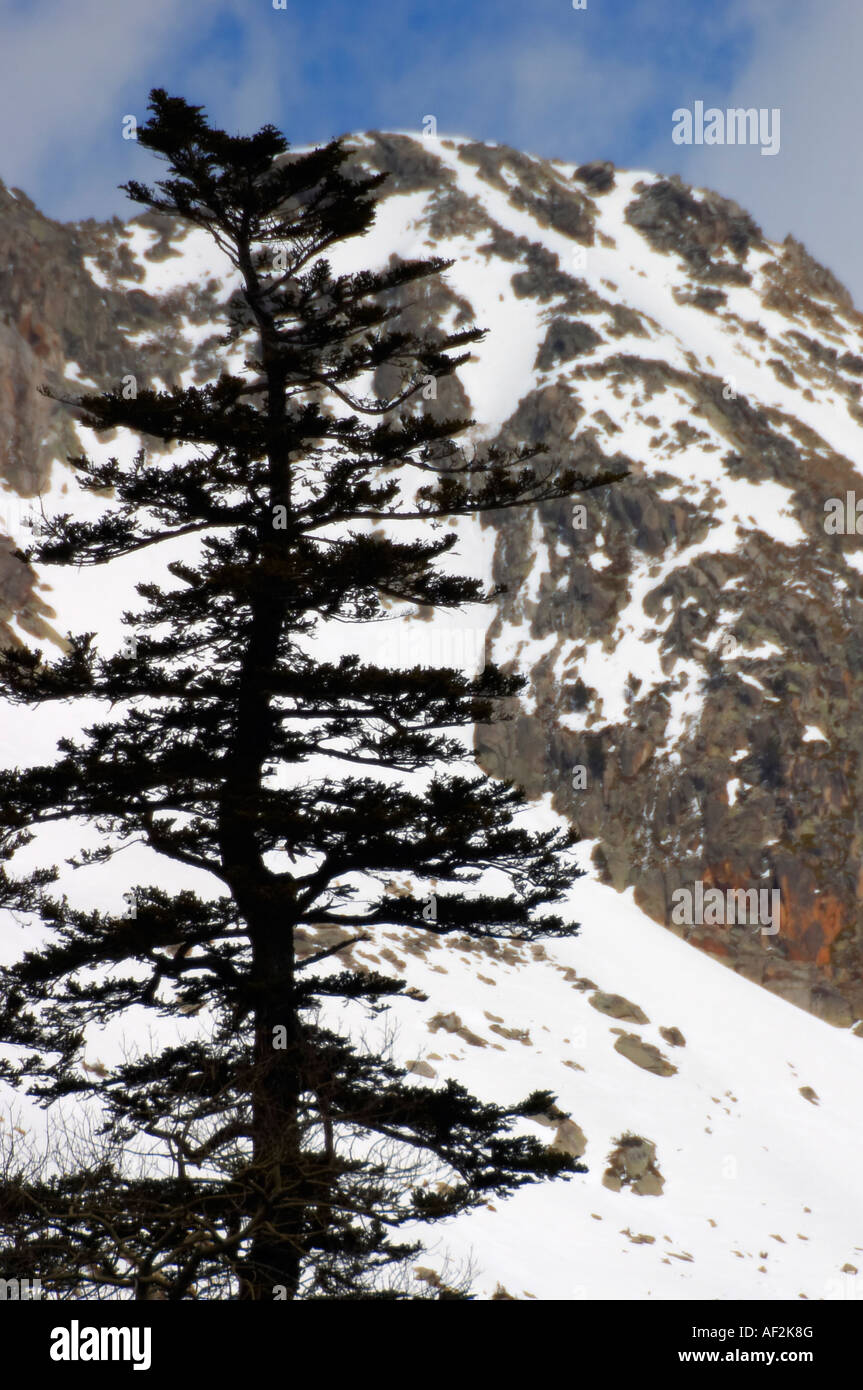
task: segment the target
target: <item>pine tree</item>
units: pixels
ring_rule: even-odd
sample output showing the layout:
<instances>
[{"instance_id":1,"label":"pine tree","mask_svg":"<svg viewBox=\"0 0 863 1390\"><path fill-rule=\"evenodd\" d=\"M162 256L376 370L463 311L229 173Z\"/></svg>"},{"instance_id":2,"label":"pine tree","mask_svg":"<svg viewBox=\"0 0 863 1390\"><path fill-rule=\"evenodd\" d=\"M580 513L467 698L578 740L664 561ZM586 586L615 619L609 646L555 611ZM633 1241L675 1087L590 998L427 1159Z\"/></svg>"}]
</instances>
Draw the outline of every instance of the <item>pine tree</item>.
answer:
<instances>
[{"instance_id":1,"label":"pine tree","mask_svg":"<svg viewBox=\"0 0 863 1390\"><path fill-rule=\"evenodd\" d=\"M495 720L524 682L491 666L474 678L452 668L387 669L353 654L329 662L316 656L316 635L330 622L379 622L394 602L447 611L494 600L479 581L447 572L440 563L456 542L444 519L557 499L613 480L609 472L586 479L532 447L509 457L486 445L469 460L454 441L473 421L435 418L421 409L423 387L455 372L482 331L419 334L398 326L410 285L445 271L451 262L392 260L387 270L335 276L324 253L371 227L381 175L367 173L341 141L297 154L272 125L247 138L212 128L203 109L155 89L138 142L169 164L157 186L124 185L134 201L205 230L230 259L239 277L221 346L247 345L246 372L197 387L92 393L75 400L80 419L100 432L121 426L157 444L128 463L73 458L81 489L112 498L96 521L50 517L23 558L55 564L98 565L188 536L188 558L167 566L176 584L140 583L141 610L123 616L134 639L117 655L99 653L92 632L69 636L69 652L50 663L28 648L7 649L0 663L0 688L13 703L100 700L105 715L78 738L61 740L56 763L1 774L0 902L50 927L51 942L0 973L0 1031L23 1054L0 1074L47 1105L79 1097L98 1104L105 1121L88 1150L34 1170L8 1159L0 1183L0 1236L6 1267L36 1270L46 1290L82 1298L113 1290L136 1298L395 1298L418 1295L404 1269L421 1247L402 1227L440 1220L529 1182L584 1171L574 1160L514 1131L520 1118L545 1113L555 1098L540 1091L507 1107L482 1102L453 1080L428 1087L361 1038L362 1028L335 1031L327 1007L380 1013L407 982L358 967L350 948L379 928L525 940L574 934L575 925L547 912L576 880L569 832L531 832L514 820L525 801L518 788L477 775L458 731ZM132 841L189 869L189 887L174 893L154 882L129 885L133 914L77 910L56 891L57 868L17 879L11 861L43 824L76 820L98 830L101 844L69 862L107 866ZM87 1028L112 1023L142 1004L155 1021L206 1009L212 1025L186 1043L160 1043L99 1075L79 1065ZM385 366L400 385L385 398L360 394ZM423 539L399 538L399 522L424 522ZM481 878L491 868L506 876L507 891L495 892ZM393 896L386 884L407 874L417 891ZM320 949L299 951L313 928L327 928ZM155 1159L135 1169L127 1155L144 1147Z\"/></svg>"}]
</instances>

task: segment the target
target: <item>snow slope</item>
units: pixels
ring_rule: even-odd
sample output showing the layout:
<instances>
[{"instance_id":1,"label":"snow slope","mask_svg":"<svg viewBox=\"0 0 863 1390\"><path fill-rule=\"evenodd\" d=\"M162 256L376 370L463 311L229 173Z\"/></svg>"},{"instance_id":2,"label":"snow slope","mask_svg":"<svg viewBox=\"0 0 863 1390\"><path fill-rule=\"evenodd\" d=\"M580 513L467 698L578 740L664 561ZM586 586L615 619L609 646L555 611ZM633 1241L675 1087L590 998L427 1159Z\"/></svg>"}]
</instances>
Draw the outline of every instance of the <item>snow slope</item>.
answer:
<instances>
[{"instance_id":1,"label":"snow slope","mask_svg":"<svg viewBox=\"0 0 863 1390\"><path fill-rule=\"evenodd\" d=\"M525 1190L440 1232L441 1250L475 1261L478 1289L488 1297L499 1280L512 1296L545 1299L714 1299L863 1298L863 1233L856 1155L863 1136L860 1040L811 1017L710 960L644 917L630 898L586 878L574 888L570 904L583 926L576 940L522 948L511 962L468 942L431 946L422 965L409 956L409 979L430 995L428 1003L399 1002L399 1050L501 1102L537 1087L550 1088L586 1137L586 1175ZM609 1154L625 1131L651 1139L665 1184L659 1197L610 1190L601 1183ZM658 1049L678 1070L665 1077L643 1070L614 1049L615 1030L634 1033ZM592 1008L586 980L639 1006L650 1023L621 1022ZM455 1013L472 1039L429 1025L438 1013ZM668 1046L658 1027L679 1028L686 1046ZM530 813L533 824L556 819L536 805ZM817 1099L806 1100L800 1088L811 1087Z\"/></svg>"}]
</instances>

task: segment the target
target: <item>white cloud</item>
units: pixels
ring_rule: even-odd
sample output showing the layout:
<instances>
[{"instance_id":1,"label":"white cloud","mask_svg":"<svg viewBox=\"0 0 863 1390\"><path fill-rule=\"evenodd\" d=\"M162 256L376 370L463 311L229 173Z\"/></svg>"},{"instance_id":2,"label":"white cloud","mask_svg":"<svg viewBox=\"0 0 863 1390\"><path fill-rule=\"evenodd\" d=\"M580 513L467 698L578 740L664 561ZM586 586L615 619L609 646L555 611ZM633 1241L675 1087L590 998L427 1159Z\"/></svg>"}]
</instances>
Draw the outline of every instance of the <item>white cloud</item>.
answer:
<instances>
[{"instance_id":1,"label":"white cloud","mask_svg":"<svg viewBox=\"0 0 863 1390\"><path fill-rule=\"evenodd\" d=\"M248 4L233 0L214 6L210 0L148 0L146 5L77 0L73 6L54 0L23 10L16 0L0 0L0 45L4 69L0 86L0 128L10 133L0 154L0 175L7 184L20 186L51 215L65 217L101 216L126 205L115 184L132 177L153 178L153 163L121 137L122 116L129 113L146 120L146 98L151 87L162 85L206 106L214 118L229 128L246 129L273 119L279 105L279 83L289 69L295 19L287 12L262 11L257 25L248 23ZM202 42L217 21L235 16L242 35L242 62L209 58L210 47Z\"/></svg>"},{"instance_id":2,"label":"white cloud","mask_svg":"<svg viewBox=\"0 0 863 1390\"><path fill-rule=\"evenodd\" d=\"M0 31L7 65L0 91L0 124L15 136L3 145L3 172L6 179L28 188L40 167L86 148L90 140L120 139L121 93L133 74L153 58L160 48L177 35L181 27L175 0L148 0L147 6L105 6L104 0L82 0L73 7L54 1L37 9L22 10L11 0L0 0Z\"/></svg>"},{"instance_id":3,"label":"white cloud","mask_svg":"<svg viewBox=\"0 0 863 1390\"><path fill-rule=\"evenodd\" d=\"M591 159L609 155L655 87L656 75L646 67L636 67L615 58L613 50L599 63L583 49L544 38L528 43L504 34L498 41L481 40L453 51L445 46L433 46L424 61L394 77L378 72L373 99L378 110L416 110L415 125L419 131L424 114L435 114L440 134L459 134L513 144L528 152L569 159ZM371 46L359 57L370 78L380 62Z\"/></svg>"},{"instance_id":4,"label":"white cloud","mask_svg":"<svg viewBox=\"0 0 863 1390\"><path fill-rule=\"evenodd\" d=\"M726 14L730 26L744 18L753 24L746 63L729 89L697 92L669 102L667 143L660 142L651 150L656 168L676 167L687 180L733 197L760 222L766 234L781 241L789 231L850 288L858 304L863 303L863 269L860 264L859 224L863 201L860 176L860 56L863 45L863 7L840 0L821 0L817 3L781 3L777 0L738 0ZM671 144L671 110L698 97L720 107L778 107L781 111L781 150L773 157L762 156L758 147L676 147Z\"/></svg>"}]
</instances>

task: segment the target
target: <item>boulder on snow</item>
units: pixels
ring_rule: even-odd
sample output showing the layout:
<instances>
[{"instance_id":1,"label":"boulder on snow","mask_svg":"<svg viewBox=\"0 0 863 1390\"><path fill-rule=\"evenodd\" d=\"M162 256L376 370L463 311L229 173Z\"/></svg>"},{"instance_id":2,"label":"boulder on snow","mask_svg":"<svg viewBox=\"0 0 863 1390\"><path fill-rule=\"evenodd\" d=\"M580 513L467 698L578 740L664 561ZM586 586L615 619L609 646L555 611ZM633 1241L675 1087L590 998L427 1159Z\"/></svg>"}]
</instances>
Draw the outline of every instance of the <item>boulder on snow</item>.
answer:
<instances>
[{"instance_id":1,"label":"boulder on snow","mask_svg":"<svg viewBox=\"0 0 863 1390\"><path fill-rule=\"evenodd\" d=\"M624 1032L615 1040L614 1049L639 1067L659 1076L666 1077L676 1073L677 1069L654 1045L644 1042L636 1035Z\"/></svg>"},{"instance_id":2,"label":"boulder on snow","mask_svg":"<svg viewBox=\"0 0 863 1390\"><path fill-rule=\"evenodd\" d=\"M602 1179L603 1185L615 1192L627 1186L638 1195L661 1195L665 1181L657 1165L655 1144L642 1136L627 1132L616 1141L616 1146L609 1155L607 1168Z\"/></svg>"},{"instance_id":3,"label":"boulder on snow","mask_svg":"<svg viewBox=\"0 0 863 1390\"><path fill-rule=\"evenodd\" d=\"M587 1000L595 1009L608 1016L625 1021L641 1024L646 1024L650 1021L640 1007L621 995L608 993L598 990Z\"/></svg>"}]
</instances>

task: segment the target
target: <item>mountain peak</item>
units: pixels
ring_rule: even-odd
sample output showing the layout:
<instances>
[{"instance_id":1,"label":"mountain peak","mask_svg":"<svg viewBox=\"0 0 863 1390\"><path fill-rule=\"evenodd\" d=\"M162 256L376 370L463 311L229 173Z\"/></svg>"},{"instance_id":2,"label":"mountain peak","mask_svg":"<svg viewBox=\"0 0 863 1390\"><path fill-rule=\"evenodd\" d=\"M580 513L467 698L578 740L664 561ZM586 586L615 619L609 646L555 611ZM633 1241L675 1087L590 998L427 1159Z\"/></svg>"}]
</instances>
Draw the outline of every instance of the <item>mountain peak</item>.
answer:
<instances>
[{"instance_id":1,"label":"mountain peak","mask_svg":"<svg viewBox=\"0 0 863 1390\"><path fill-rule=\"evenodd\" d=\"M438 254L454 262L442 278L427 284L403 314L449 329L475 323L490 330L456 379L443 380L424 410L476 417L466 446L542 444L589 476L605 468L627 472L626 480L577 500L497 516L475 528L489 554L489 577L507 588L490 621L470 617L456 629L489 659L527 671L531 683L508 726L477 730L487 770L513 776L598 842L593 857L604 879L619 889L631 886L644 910L745 975L839 1025L863 1017L863 956L859 902L863 873L857 684L863 655L863 554L855 520L863 423L863 322L844 287L791 236L775 244L736 202L670 177L595 161L569 164L478 141L373 131L350 137L354 161L387 174L373 231L333 253L336 271L384 260ZM148 383L202 380L215 370L219 309L233 291L229 267L215 260L203 234L154 215L62 226L43 217L25 195L0 188L0 374L12 427L0 445L0 473L13 492L5 508L13 524L22 498L58 495L72 482L62 457L80 447L71 420L32 389L35 382L103 389L127 372ZM783 927L776 937L709 923L674 924L673 894L695 880L722 890L780 889ZM52 610L21 562L4 550L0 575L9 631L52 637Z\"/></svg>"}]
</instances>

